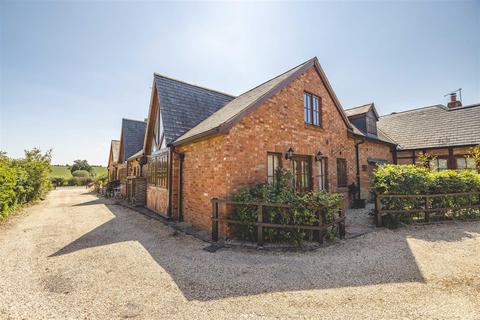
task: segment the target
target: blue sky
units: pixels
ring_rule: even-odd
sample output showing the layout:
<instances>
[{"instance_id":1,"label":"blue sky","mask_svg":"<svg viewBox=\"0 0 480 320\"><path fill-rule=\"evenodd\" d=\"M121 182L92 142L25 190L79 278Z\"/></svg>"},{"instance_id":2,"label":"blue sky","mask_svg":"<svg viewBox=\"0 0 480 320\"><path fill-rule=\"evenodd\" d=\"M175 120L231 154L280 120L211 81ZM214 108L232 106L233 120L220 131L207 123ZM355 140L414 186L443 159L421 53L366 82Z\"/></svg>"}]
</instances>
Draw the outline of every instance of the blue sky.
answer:
<instances>
[{"instance_id":1,"label":"blue sky","mask_svg":"<svg viewBox=\"0 0 480 320\"><path fill-rule=\"evenodd\" d=\"M454 2L387 2L229 3L103 2L1 2L0 6L0 149L15 157L21 156L24 149L36 146L45 150L53 147L54 163L70 163L76 159L86 159L95 164L106 164L110 140L119 137L121 118L143 119L147 115L153 71L236 95L314 56L318 57L344 109L374 101L380 114L447 102L443 94L462 87L464 104L480 102L480 1Z\"/></svg>"}]
</instances>

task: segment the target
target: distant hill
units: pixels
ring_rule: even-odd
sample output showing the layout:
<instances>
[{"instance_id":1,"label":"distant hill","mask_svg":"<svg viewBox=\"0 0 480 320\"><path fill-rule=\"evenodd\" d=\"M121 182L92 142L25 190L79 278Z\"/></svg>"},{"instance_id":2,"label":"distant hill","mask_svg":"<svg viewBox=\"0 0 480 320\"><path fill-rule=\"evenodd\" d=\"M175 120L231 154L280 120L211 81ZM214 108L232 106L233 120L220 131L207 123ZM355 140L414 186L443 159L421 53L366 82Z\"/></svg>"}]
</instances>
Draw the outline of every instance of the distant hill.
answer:
<instances>
[{"instance_id":1,"label":"distant hill","mask_svg":"<svg viewBox=\"0 0 480 320\"><path fill-rule=\"evenodd\" d=\"M51 167L52 171L50 175L52 177L59 177L67 179L72 177L71 173L68 167L64 165L51 165ZM107 173L107 168L102 166L92 166L96 176L101 175L105 173Z\"/></svg>"}]
</instances>

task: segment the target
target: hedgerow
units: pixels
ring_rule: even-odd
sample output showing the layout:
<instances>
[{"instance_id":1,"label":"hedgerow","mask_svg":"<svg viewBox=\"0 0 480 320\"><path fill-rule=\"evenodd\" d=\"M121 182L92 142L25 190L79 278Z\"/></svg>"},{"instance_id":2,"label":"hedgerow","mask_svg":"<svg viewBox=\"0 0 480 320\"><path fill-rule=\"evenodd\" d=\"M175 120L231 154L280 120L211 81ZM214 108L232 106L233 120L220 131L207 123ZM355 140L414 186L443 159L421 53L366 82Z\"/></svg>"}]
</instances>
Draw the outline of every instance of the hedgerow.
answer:
<instances>
[{"instance_id":1,"label":"hedgerow","mask_svg":"<svg viewBox=\"0 0 480 320\"><path fill-rule=\"evenodd\" d=\"M371 187L374 192L385 194L398 194L402 195L463 193L480 191L480 174L474 171L466 170L461 171L449 170L438 172L414 165L397 165L387 164L379 167L374 174ZM478 195L457 196L437 197L432 197L429 204L433 208L459 208L480 203ZM421 198L386 198L382 200L382 205L385 209L396 210L403 210L422 209L425 205L425 200ZM467 208L465 209L458 209L447 210L446 217L454 219L463 219L480 218L480 210L476 208ZM387 215L384 221L386 224L395 227L402 218L398 215ZM403 219L404 222L409 222L409 219Z\"/></svg>"},{"instance_id":2,"label":"hedgerow","mask_svg":"<svg viewBox=\"0 0 480 320\"><path fill-rule=\"evenodd\" d=\"M51 189L51 185L49 176L50 172L51 152L42 154L40 150L35 148L29 151L25 151L25 157L20 159L12 159L7 157L5 153L0 152L0 221L19 206L44 198L49 190Z\"/></svg>"}]
</instances>

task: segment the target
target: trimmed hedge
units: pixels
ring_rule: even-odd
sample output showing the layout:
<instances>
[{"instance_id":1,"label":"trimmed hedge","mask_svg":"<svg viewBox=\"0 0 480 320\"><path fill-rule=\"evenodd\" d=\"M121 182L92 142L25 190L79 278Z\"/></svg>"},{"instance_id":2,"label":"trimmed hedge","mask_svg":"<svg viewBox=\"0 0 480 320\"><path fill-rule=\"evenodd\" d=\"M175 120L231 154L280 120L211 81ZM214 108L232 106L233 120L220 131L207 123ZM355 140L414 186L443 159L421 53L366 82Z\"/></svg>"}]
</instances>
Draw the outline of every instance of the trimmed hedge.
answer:
<instances>
[{"instance_id":1,"label":"trimmed hedge","mask_svg":"<svg viewBox=\"0 0 480 320\"><path fill-rule=\"evenodd\" d=\"M379 167L373 176L371 189L377 193L390 194L435 194L452 193L473 192L480 191L480 174L474 171L462 170L464 171L446 170L439 172L433 171L414 165L397 165L387 164ZM471 196L439 197L431 199L431 208L453 207L451 208L467 206L471 203L476 204L480 203L479 195L473 195ZM382 204L386 209L399 210L422 209L424 205L424 200L420 198L411 198L407 199L393 198L382 199ZM459 209L447 211L447 217L454 219L465 219L480 218L480 209ZM396 226L401 218L397 215L391 215L386 217L385 221L386 225ZM407 223L410 219L402 219Z\"/></svg>"},{"instance_id":2,"label":"trimmed hedge","mask_svg":"<svg viewBox=\"0 0 480 320\"><path fill-rule=\"evenodd\" d=\"M7 157L5 153L0 152L0 221L19 206L44 198L49 190L51 189L51 185L49 177L50 171L51 151L44 154L38 149L35 148L29 151L25 151L25 157L21 159L12 159Z\"/></svg>"},{"instance_id":3,"label":"trimmed hedge","mask_svg":"<svg viewBox=\"0 0 480 320\"><path fill-rule=\"evenodd\" d=\"M292 209L288 209L288 214L284 214L286 209L270 207L264 207L264 221L277 224L308 225L318 225L319 219L316 213L320 206L324 207L323 211L327 221L332 221L336 216L342 204L342 198L339 194L323 192L295 193L293 186L293 176L291 172L280 168L276 173L276 180L275 184L269 183L264 183L249 187L229 196L228 200L243 202L263 202L290 205ZM280 242L286 241L299 246L312 237L312 232L298 229L282 229L264 228L265 241ZM257 211L256 206L242 205L236 205L228 218L235 220L253 222L257 222ZM231 224L230 229L231 235L242 240L252 241L256 241L257 233L257 227L250 225ZM332 227L327 234L327 238L335 238L337 235L337 227Z\"/></svg>"}]
</instances>

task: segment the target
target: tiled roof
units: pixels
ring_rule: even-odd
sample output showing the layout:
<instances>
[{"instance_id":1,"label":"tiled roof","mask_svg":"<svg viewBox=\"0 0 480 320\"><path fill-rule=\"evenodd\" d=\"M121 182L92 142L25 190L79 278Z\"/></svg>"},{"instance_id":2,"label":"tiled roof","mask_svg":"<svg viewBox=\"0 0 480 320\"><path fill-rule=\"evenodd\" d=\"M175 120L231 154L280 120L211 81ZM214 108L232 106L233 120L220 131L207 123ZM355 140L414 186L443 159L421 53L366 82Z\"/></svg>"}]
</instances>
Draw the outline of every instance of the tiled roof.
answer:
<instances>
[{"instance_id":1,"label":"tiled roof","mask_svg":"<svg viewBox=\"0 0 480 320\"><path fill-rule=\"evenodd\" d=\"M321 74L328 89L332 96L341 115L344 119L347 126L350 128L350 124L341 107L322 70L316 57L313 58L254 88L242 94L234 99L217 111L181 136L174 142L177 144L215 130L219 131L221 126L226 126L242 117L252 107L254 107L264 100L268 98L298 74L311 67L315 66Z\"/></svg>"},{"instance_id":2,"label":"tiled roof","mask_svg":"<svg viewBox=\"0 0 480 320\"><path fill-rule=\"evenodd\" d=\"M138 151L143 148L144 138L145 138L146 122L142 121L127 119L122 119L122 138L124 154L124 160L129 158Z\"/></svg>"},{"instance_id":3,"label":"tiled roof","mask_svg":"<svg viewBox=\"0 0 480 320\"><path fill-rule=\"evenodd\" d=\"M352 125L352 131L355 135L360 136L374 140L379 140L379 141L388 143L393 144L397 144L383 132L377 128L377 136L370 134L368 134L368 135L364 133L353 124Z\"/></svg>"},{"instance_id":4,"label":"tiled roof","mask_svg":"<svg viewBox=\"0 0 480 320\"><path fill-rule=\"evenodd\" d=\"M223 93L174 79L161 75L155 73L154 78L158 96L166 141L168 145L189 130L197 125L203 120L207 118L226 104L235 98L233 96Z\"/></svg>"},{"instance_id":5,"label":"tiled roof","mask_svg":"<svg viewBox=\"0 0 480 320\"><path fill-rule=\"evenodd\" d=\"M112 140L111 143L111 150L113 158L113 163L118 163L119 157L120 141L118 140Z\"/></svg>"},{"instance_id":6,"label":"tiled roof","mask_svg":"<svg viewBox=\"0 0 480 320\"><path fill-rule=\"evenodd\" d=\"M369 103L364 105L345 110L345 115L346 113L347 117L363 114L368 112L373 105L373 103Z\"/></svg>"},{"instance_id":7,"label":"tiled roof","mask_svg":"<svg viewBox=\"0 0 480 320\"><path fill-rule=\"evenodd\" d=\"M380 117L377 125L378 129L383 132L397 143L399 149L417 149L437 147L480 144L480 104L472 105L450 109L442 105L436 105L408 111L396 113Z\"/></svg>"}]
</instances>

